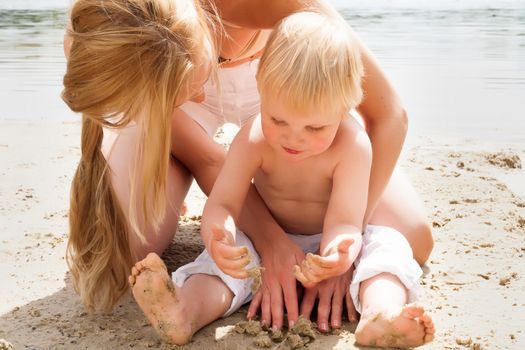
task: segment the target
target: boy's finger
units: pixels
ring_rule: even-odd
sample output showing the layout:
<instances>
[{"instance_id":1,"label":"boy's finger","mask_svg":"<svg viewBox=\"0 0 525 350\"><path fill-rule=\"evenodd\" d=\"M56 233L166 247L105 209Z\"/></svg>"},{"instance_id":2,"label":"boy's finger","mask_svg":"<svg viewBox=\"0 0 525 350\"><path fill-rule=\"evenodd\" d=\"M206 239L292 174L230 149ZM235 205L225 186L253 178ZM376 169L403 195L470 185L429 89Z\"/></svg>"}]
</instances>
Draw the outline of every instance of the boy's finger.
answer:
<instances>
[{"instance_id":1,"label":"boy's finger","mask_svg":"<svg viewBox=\"0 0 525 350\"><path fill-rule=\"evenodd\" d=\"M304 285L309 283L309 281L303 273L301 269L298 265L295 265L294 268L294 274L297 280L303 284Z\"/></svg>"},{"instance_id":2,"label":"boy's finger","mask_svg":"<svg viewBox=\"0 0 525 350\"><path fill-rule=\"evenodd\" d=\"M313 255L307 258L304 260L308 261L309 266L313 269L318 273L322 273L325 270L334 268L334 264L329 261L318 255Z\"/></svg>"},{"instance_id":3,"label":"boy's finger","mask_svg":"<svg viewBox=\"0 0 525 350\"><path fill-rule=\"evenodd\" d=\"M250 262L251 260L249 256L245 256L244 258L240 259L233 260L229 259L219 258L217 260L217 265L219 265L223 268L227 269L238 270L244 269Z\"/></svg>"},{"instance_id":4,"label":"boy's finger","mask_svg":"<svg viewBox=\"0 0 525 350\"><path fill-rule=\"evenodd\" d=\"M297 265L295 265L294 268L294 274L297 280L306 288L312 288L318 283L309 280L304 274L300 267Z\"/></svg>"},{"instance_id":5,"label":"boy's finger","mask_svg":"<svg viewBox=\"0 0 525 350\"><path fill-rule=\"evenodd\" d=\"M228 275L235 278L240 279L245 279L249 277L248 273L246 270L242 269L237 269L221 268L222 271Z\"/></svg>"},{"instance_id":6,"label":"boy's finger","mask_svg":"<svg viewBox=\"0 0 525 350\"><path fill-rule=\"evenodd\" d=\"M310 265L308 261L305 259L302 264L302 272L303 274L309 282L316 283L322 280L322 276L315 274Z\"/></svg>"},{"instance_id":7,"label":"boy's finger","mask_svg":"<svg viewBox=\"0 0 525 350\"><path fill-rule=\"evenodd\" d=\"M248 248L245 246L240 246L240 247L228 245L227 243L223 242L216 242L215 245L216 252L222 257L226 259L232 260L236 260L241 259L249 255Z\"/></svg>"},{"instance_id":8,"label":"boy's finger","mask_svg":"<svg viewBox=\"0 0 525 350\"><path fill-rule=\"evenodd\" d=\"M349 247L354 243L354 239L348 238L349 239L342 240L338 245L338 252L341 254L348 254L349 252Z\"/></svg>"},{"instance_id":9,"label":"boy's finger","mask_svg":"<svg viewBox=\"0 0 525 350\"><path fill-rule=\"evenodd\" d=\"M346 259L348 254L348 250L347 249L346 253L335 253L328 256L321 256L315 257L312 259L316 260L316 265L324 267L322 268L330 269L337 268L341 263L342 258Z\"/></svg>"}]
</instances>

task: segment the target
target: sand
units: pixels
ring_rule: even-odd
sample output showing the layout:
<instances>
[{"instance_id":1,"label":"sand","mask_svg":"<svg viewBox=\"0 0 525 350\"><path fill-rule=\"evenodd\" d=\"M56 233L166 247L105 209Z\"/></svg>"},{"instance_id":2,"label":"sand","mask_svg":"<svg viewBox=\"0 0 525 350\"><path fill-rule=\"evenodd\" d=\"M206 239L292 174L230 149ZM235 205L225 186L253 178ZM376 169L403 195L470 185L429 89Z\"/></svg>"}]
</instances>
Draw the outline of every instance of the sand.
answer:
<instances>
[{"instance_id":1,"label":"sand","mask_svg":"<svg viewBox=\"0 0 525 350\"><path fill-rule=\"evenodd\" d=\"M437 325L436 340L421 349L525 349L525 225L525 144L488 144L481 141L460 139L455 140L432 136L415 138L403 155L401 163L424 198L434 230L436 245L421 281L425 294L422 300L428 307ZM0 126L0 322L0 348L30 349L174 348L159 339L130 296L126 296L111 315L87 315L73 290L64 257L67 234L67 217L69 186L79 155L79 124L58 122L15 122L1 121ZM163 257L171 270L193 259L202 249L199 233L200 216L205 197L194 185L187 200L188 213L181 221L181 229ZM199 332L185 349L246 349L254 346L255 338L235 331L233 326L244 319L246 309L215 322ZM318 335L307 349L358 349L354 344L354 325L345 323L342 330L328 335Z\"/></svg>"}]
</instances>

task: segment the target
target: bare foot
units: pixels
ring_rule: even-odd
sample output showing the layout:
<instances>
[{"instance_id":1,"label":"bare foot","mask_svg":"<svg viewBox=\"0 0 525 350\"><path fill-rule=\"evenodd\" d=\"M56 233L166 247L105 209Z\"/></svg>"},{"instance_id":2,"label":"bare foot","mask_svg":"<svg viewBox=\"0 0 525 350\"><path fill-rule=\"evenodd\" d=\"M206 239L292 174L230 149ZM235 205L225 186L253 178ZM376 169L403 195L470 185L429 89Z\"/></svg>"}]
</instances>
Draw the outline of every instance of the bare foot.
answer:
<instances>
[{"instance_id":1,"label":"bare foot","mask_svg":"<svg viewBox=\"0 0 525 350\"><path fill-rule=\"evenodd\" d=\"M136 263L132 270L129 280L134 298L144 313L159 335L170 342L180 345L188 343L194 333L191 326L190 315L185 311L184 303L181 299L180 288L174 285L168 273L164 263L156 253L149 253L146 258Z\"/></svg>"},{"instance_id":2,"label":"bare foot","mask_svg":"<svg viewBox=\"0 0 525 350\"><path fill-rule=\"evenodd\" d=\"M376 347L385 347L406 348L417 347L433 340L435 331L434 324L430 316L425 311L423 307L415 304L408 304L401 308L388 312L372 313L362 315L356 330L355 335L357 344Z\"/></svg>"}]
</instances>

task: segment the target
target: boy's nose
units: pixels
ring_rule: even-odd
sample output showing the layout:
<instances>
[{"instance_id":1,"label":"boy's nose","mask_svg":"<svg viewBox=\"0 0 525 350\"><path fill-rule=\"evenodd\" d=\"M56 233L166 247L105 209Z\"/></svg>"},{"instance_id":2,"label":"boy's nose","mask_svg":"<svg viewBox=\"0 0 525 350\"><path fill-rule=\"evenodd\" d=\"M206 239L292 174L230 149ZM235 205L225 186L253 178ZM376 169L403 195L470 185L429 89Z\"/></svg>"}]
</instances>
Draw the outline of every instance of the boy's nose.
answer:
<instances>
[{"instance_id":1,"label":"boy's nose","mask_svg":"<svg viewBox=\"0 0 525 350\"><path fill-rule=\"evenodd\" d=\"M300 145L304 142L304 138L301 132L295 131L291 131L288 136L288 141L293 145Z\"/></svg>"}]
</instances>

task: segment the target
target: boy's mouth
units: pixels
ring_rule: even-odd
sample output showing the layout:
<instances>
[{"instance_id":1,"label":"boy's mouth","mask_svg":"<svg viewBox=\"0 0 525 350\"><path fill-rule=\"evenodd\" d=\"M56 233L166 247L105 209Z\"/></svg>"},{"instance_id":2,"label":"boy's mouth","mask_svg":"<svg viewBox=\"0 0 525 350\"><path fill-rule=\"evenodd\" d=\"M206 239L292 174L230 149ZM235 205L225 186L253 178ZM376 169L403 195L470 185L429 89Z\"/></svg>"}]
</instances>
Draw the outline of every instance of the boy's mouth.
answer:
<instances>
[{"instance_id":1,"label":"boy's mouth","mask_svg":"<svg viewBox=\"0 0 525 350\"><path fill-rule=\"evenodd\" d=\"M302 151L297 150L288 148L283 146L283 149L288 153L296 155L296 154L300 154Z\"/></svg>"}]
</instances>

